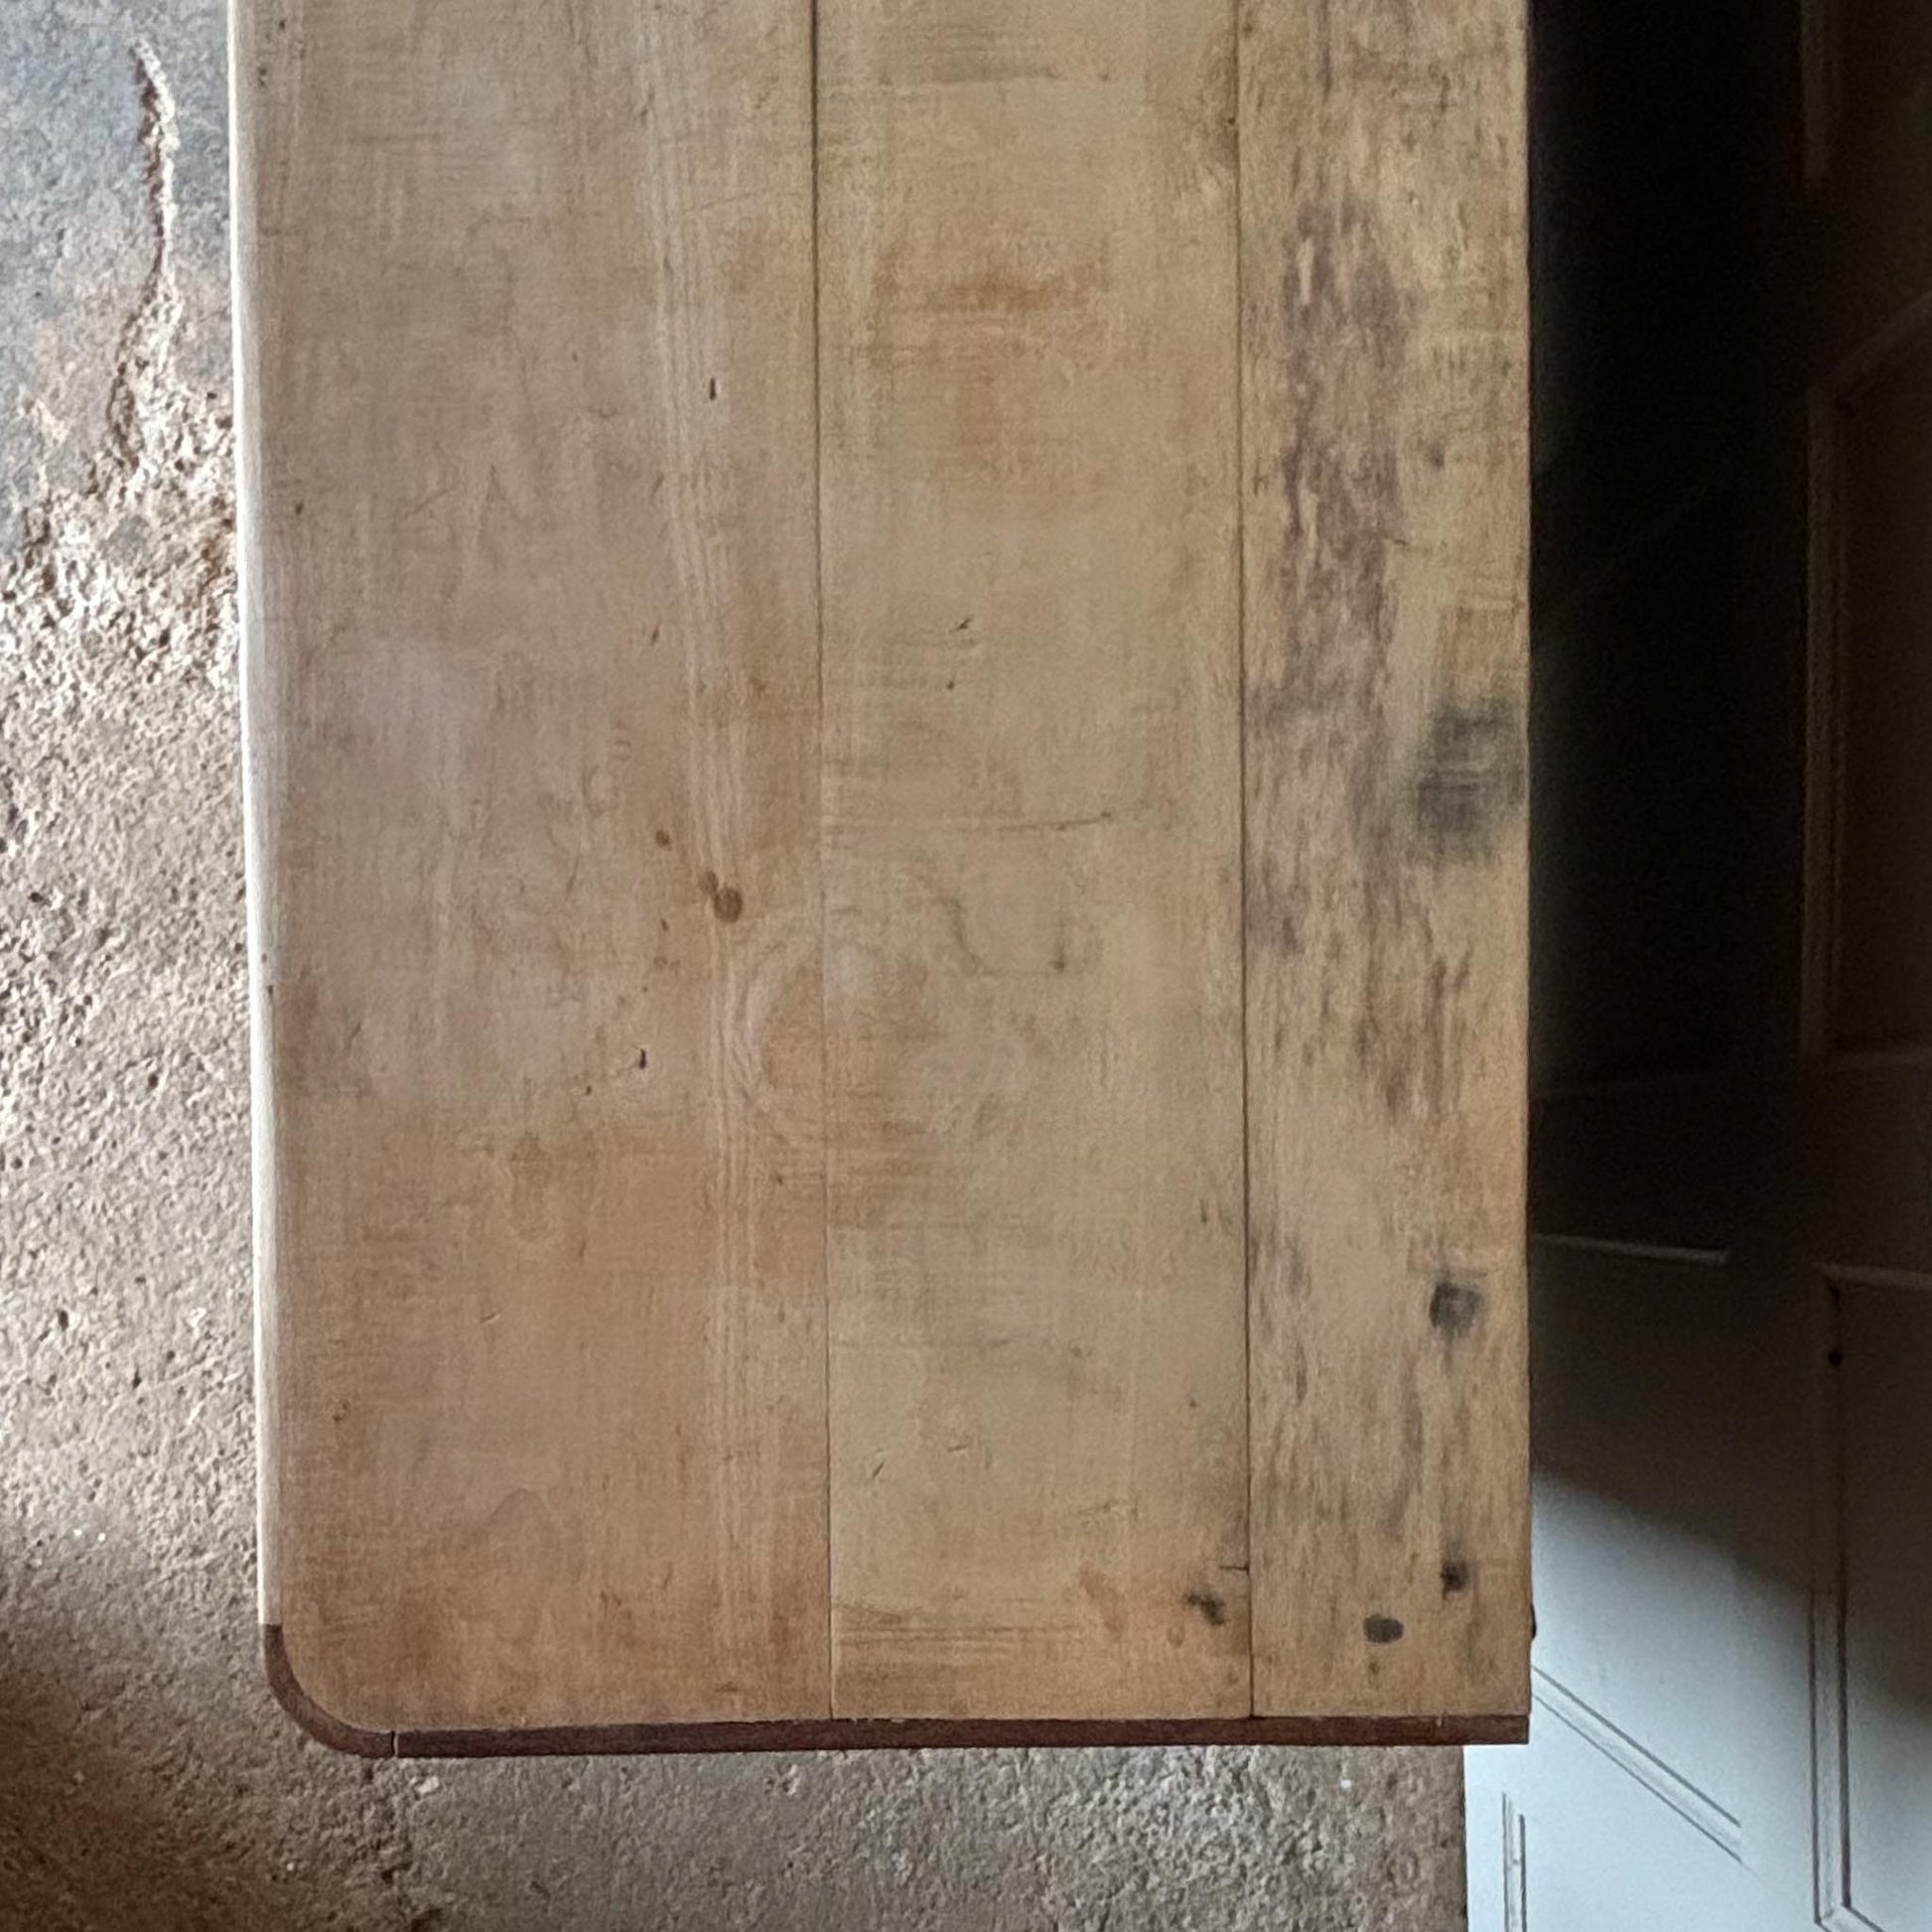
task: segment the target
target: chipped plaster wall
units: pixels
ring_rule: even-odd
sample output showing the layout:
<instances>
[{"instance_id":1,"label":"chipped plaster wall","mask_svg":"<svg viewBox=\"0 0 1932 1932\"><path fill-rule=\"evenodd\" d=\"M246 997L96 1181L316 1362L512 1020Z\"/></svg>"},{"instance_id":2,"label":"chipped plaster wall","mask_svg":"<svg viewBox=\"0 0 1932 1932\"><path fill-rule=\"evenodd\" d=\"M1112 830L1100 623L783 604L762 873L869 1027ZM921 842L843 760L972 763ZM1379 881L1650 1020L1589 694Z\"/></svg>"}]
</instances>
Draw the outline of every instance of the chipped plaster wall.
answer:
<instances>
[{"instance_id":1,"label":"chipped plaster wall","mask_svg":"<svg viewBox=\"0 0 1932 1932\"><path fill-rule=\"evenodd\" d=\"M211 0L8 0L0 9L0 1928L248 1932L309 1928L1171 1928L1439 1932L1461 1923L1456 1765L1450 1754L1233 1750L411 1765L340 1759L299 1736L262 1688L253 1630L244 1028L222 200L220 17Z\"/></svg>"}]
</instances>

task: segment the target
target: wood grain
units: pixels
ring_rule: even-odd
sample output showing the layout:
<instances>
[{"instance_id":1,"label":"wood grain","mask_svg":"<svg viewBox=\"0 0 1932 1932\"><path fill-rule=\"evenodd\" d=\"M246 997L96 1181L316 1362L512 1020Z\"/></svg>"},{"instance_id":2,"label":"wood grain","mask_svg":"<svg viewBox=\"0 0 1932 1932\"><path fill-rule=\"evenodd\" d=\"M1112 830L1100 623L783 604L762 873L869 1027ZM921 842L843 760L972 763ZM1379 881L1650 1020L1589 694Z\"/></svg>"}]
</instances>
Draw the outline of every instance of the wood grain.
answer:
<instances>
[{"instance_id":1,"label":"wood grain","mask_svg":"<svg viewBox=\"0 0 1932 1932\"><path fill-rule=\"evenodd\" d=\"M841 1716L1207 1716L1248 1710L1242 1211L1233 16L1225 0L1127 10L1102 0L827 0L820 10L821 194L834 1705Z\"/></svg>"},{"instance_id":2,"label":"wood grain","mask_svg":"<svg viewBox=\"0 0 1932 1932\"><path fill-rule=\"evenodd\" d=\"M1249 4L1242 53L1248 1002L1255 1711L1523 1710L1526 1706L1528 1615L1523 1246L1526 464L1522 18L1516 0L1363 0L1359 5Z\"/></svg>"},{"instance_id":3,"label":"wood grain","mask_svg":"<svg viewBox=\"0 0 1932 1932\"><path fill-rule=\"evenodd\" d=\"M264 1362L264 1600L306 1693L343 1723L383 1727L823 1714L827 1688L809 10L793 1L240 0L236 43L246 606Z\"/></svg>"},{"instance_id":4,"label":"wood grain","mask_svg":"<svg viewBox=\"0 0 1932 1932\"><path fill-rule=\"evenodd\" d=\"M257 1121L264 1614L277 1689L316 1733L355 1750L800 1748L876 1744L1449 1739L1513 1735L1528 1702L1522 1286L1525 410L1520 0L1179 1L1162 10L1071 0L237 0L234 49L243 586Z\"/></svg>"}]
</instances>

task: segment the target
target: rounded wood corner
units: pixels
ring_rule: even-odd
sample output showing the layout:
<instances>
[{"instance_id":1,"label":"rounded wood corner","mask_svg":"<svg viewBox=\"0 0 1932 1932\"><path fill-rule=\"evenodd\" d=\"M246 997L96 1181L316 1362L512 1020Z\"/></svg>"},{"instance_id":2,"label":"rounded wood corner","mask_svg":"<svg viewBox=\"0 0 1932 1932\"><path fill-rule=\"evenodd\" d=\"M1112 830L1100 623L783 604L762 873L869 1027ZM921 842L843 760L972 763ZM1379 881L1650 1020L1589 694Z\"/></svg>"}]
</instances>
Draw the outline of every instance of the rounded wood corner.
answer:
<instances>
[{"instance_id":1,"label":"rounded wood corner","mask_svg":"<svg viewBox=\"0 0 1932 1932\"><path fill-rule=\"evenodd\" d=\"M1520 1745L1529 1741L1530 1722L1527 1712L1423 1716L1259 1716L1213 1719L955 1719L816 1718L759 1721L699 1721L488 1727L370 1728L336 1717L312 1697L295 1672L281 1624L261 1625L265 1677L277 1701L305 1733L335 1751L365 1758L435 1758L754 1753L932 1749L1204 1746L1420 1746Z\"/></svg>"},{"instance_id":2,"label":"rounded wood corner","mask_svg":"<svg viewBox=\"0 0 1932 1932\"><path fill-rule=\"evenodd\" d=\"M306 1734L336 1751L362 1757L388 1757L396 1755L396 1732L363 1727L336 1718L312 1698L295 1673L280 1624L261 1625L264 1667L269 1687L276 1700Z\"/></svg>"}]
</instances>

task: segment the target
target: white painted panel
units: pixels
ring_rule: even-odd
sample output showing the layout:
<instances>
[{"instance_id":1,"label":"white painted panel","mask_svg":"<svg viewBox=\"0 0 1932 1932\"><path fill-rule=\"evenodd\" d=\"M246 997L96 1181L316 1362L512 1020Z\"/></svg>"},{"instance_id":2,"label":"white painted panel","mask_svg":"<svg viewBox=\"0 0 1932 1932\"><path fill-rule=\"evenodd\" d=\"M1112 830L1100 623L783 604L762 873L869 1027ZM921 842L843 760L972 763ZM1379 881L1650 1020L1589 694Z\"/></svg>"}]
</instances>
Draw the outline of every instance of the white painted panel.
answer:
<instances>
[{"instance_id":1,"label":"white painted panel","mask_svg":"<svg viewBox=\"0 0 1932 1932\"><path fill-rule=\"evenodd\" d=\"M1842 1290L1843 1529L1847 1891L1858 1915L1883 1932L1932 1932L1932 1293L1846 1287Z\"/></svg>"},{"instance_id":2,"label":"white painted panel","mask_svg":"<svg viewBox=\"0 0 1932 1932\"><path fill-rule=\"evenodd\" d=\"M1538 1716L1529 1747L1474 1749L1465 1753L1469 1932L1767 1932L1769 1901L1755 1879L1695 1827L1663 1807L1570 1728Z\"/></svg>"},{"instance_id":3,"label":"white painted panel","mask_svg":"<svg viewBox=\"0 0 1932 1932\"><path fill-rule=\"evenodd\" d=\"M1535 1561L1539 1693L1548 1712L1623 1762L1632 1775L1734 1853L1741 1842L1744 1641L1755 1607L1736 1551L1752 1401L1740 1381L1749 1366L1739 1289L1723 1269L1548 1249L1539 1252L1534 1348L1537 1455Z\"/></svg>"}]
</instances>

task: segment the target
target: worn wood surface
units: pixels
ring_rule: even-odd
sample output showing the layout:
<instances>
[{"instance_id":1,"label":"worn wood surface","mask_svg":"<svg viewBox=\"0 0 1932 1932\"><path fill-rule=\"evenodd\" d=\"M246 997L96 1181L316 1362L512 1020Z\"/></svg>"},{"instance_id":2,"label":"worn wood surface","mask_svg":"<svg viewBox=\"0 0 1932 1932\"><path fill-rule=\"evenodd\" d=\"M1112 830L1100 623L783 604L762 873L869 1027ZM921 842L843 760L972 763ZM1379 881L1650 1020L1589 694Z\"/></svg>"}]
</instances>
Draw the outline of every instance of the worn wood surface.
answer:
<instances>
[{"instance_id":1,"label":"worn wood surface","mask_svg":"<svg viewBox=\"0 0 1932 1932\"><path fill-rule=\"evenodd\" d=\"M528 10L500 0L236 0L237 211L262 1358L264 1615L284 1700L335 1741L628 1738L878 1742L1046 1722L1077 1742L1144 1721L1215 1735L1501 1735L1524 1709L1527 1632L1521 1310L1523 461L1521 26L1512 0L1335 9L1191 0L1159 13L1037 0L660 0Z\"/></svg>"},{"instance_id":2,"label":"worn wood surface","mask_svg":"<svg viewBox=\"0 0 1932 1932\"><path fill-rule=\"evenodd\" d=\"M1412 1711L1454 1684L1471 1709L1522 1709L1527 1701L1526 1458L1522 1253L1525 915L1526 451L1521 18L1489 0L1422 7L1372 0L1360 6L1251 5L1242 66L1250 1301L1256 1710Z\"/></svg>"},{"instance_id":3,"label":"worn wood surface","mask_svg":"<svg viewBox=\"0 0 1932 1932\"><path fill-rule=\"evenodd\" d=\"M827 1710L823 1273L809 13L789 0L654 7L279 0L240 11L248 714L258 1010L267 1608L310 1695L345 1722L516 1724L800 1715Z\"/></svg>"},{"instance_id":4,"label":"worn wood surface","mask_svg":"<svg viewBox=\"0 0 1932 1932\"><path fill-rule=\"evenodd\" d=\"M1316 1687L1325 1708L1397 1713L1453 1681L1481 1708L1520 1709L1527 1695L1522 1250L1526 478L1523 285L1514 269L1523 233L1521 21L1499 5L1253 7L1242 59L1250 1299L1256 1709L1298 1711Z\"/></svg>"},{"instance_id":5,"label":"worn wood surface","mask_svg":"<svg viewBox=\"0 0 1932 1932\"><path fill-rule=\"evenodd\" d=\"M1245 1714L1249 1704L1242 1211L1233 20L1222 0L1184 0L1158 13L1045 0L903 6L840 0L820 8L824 566L834 1673L840 1712L1145 1716Z\"/></svg>"}]
</instances>

